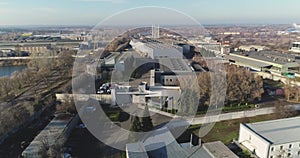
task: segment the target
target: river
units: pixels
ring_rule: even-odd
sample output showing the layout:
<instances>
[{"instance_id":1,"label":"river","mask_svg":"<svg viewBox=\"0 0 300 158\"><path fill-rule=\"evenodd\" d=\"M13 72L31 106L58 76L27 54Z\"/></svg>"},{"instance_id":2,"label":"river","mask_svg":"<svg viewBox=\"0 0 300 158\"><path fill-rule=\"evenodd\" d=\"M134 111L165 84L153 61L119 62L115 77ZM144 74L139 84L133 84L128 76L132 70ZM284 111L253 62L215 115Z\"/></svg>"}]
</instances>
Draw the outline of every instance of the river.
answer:
<instances>
[{"instance_id":1,"label":"river","mask_svg":"<svg viewBox=\"0 0 300 158\"><path fill-rule=\"evenodd\" d=\"M27 67L25 66L2 66L4 67L0 67L0 77L9 77L15 72L19 72L25 69Z\"/></svg>"}]
</instances>

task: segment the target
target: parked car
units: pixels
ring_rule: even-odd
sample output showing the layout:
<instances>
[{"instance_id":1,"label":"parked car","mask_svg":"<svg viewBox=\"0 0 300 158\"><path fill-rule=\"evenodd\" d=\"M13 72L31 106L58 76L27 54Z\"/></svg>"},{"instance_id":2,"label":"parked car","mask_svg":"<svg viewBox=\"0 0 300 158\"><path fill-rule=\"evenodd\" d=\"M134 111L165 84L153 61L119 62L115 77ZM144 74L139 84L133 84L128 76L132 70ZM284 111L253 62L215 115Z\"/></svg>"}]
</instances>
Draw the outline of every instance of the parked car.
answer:
<instances>
[{"instance_id":1,"label":"parked car","mask_svg":"<svg viewBox=\"0 0 300 158\"><path fill-rule=\"evenodd\" d=\"M89 112L93 112L96 111L96 107L92 106L87 106L86 108L85 106L85 111Z\"/></svg>"},{"instance_id":2,"label":"parked car","mask_svg":"<svg viewBox=\"0 0 300 158\"><path fill-rule=\"evenodd\" d=\"M111 84L110 83L106 83L104 84L97 90L97 94L110 94L111 92Z\"/></svg>"}]
</instances>

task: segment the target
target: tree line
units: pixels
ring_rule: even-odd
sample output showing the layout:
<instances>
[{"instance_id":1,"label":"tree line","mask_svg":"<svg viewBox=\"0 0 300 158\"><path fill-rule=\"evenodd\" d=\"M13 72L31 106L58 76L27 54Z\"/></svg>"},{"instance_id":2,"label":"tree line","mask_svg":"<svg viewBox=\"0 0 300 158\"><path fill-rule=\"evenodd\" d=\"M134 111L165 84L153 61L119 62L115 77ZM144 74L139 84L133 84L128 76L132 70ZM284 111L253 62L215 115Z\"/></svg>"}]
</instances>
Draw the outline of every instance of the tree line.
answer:
<instances>
[{"instance_id":1,"label":"tree line","mask_svg":"<svg viewBox=\"0 0 300 158\"><path fill-rule=\"evenodd\" d=\"M261 100L262 94L264 93L263 84L263 79L259 76L252 73L247 69L242 67L238 67L234 65L225 65L226 76L225 81L218 81L218 83L222 82L226 84L226 89L225 106L230 106L239 105L243 104L250 103ZM200 106L208 106L212 96L212 92L211 88L212 84L218 84L210 82L212 81L210 72L199 73L198 80L200 91Z\"/></svg>"},{"instance_id":2,"label":"tree line","mask_svg":"<svg viewBox=\"0 0 300 158\"><path fill-rule=\"evenodd\" d=\"M53 101L53 96L51 93L62 81L71 79L72 69L74 58L71 56L76 52L72 51L67 51L59 53L58 58L47 58L47 56L44 58L35 58L33 55L32 58L28 63L26 69L21 72L17 72L13 73L11 77L4 77L0 78L0 101L2 102L0 107L1 111L0 116L0 135L4 134L10 131L17 126L21 125L25 122L38 111L44 107L51 104Z\"/></svg>"}]
</instances>

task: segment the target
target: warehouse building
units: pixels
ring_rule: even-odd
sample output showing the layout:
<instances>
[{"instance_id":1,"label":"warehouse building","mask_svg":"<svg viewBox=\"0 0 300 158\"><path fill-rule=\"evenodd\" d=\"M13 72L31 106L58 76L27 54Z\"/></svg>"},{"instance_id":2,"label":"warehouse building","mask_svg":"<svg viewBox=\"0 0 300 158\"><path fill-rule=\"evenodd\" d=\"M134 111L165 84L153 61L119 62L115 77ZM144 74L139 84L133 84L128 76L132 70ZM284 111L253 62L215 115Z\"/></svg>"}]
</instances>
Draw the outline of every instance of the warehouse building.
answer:
<instances>
[{"instance_id":1,"label":"warehouse building","mask_svg":"<svg viewBox=\"0 0 300 158\"><path fill-rule=\"evenodd\" d=\"M133 48L134 49L140 53L141 53L142 58L143 57L155 59L164 58L183 58L183 48L178 46L172 45L163 44L158 42L143 42L136 40L132 40L130 43L130 44Z\"/></svg>"},{"instance_id":2,"label":"warehouse building","mask_svg":"<svg viewBox=\"0 0 300 158\"><path fill-rule=\"evenodd\" d=\"M294 157L292 158L300 157L300 117L294 117L296 118L291 118L276 120L245 124L240 124L239 139L239 143L244 146L250 151L254 154L261 158L266 158L289 157Z\"/></svg>"},{"instance_id":3,"label":"warehouse building","mask_svg":"<svg viewBox=\"0 0 300 158\"><path fill-rule=\"evenodd\" d=\"M232 63L241 66L248 67L254 70L259 71L265 71L281 75L287 73L295 73L299 74L300 70L300 61L297 56L292 55L273 51L263 51L259 52L237 52L231 53L228 55L223 56L228 59L230 63Z\"/></svg>"}]
</instances>

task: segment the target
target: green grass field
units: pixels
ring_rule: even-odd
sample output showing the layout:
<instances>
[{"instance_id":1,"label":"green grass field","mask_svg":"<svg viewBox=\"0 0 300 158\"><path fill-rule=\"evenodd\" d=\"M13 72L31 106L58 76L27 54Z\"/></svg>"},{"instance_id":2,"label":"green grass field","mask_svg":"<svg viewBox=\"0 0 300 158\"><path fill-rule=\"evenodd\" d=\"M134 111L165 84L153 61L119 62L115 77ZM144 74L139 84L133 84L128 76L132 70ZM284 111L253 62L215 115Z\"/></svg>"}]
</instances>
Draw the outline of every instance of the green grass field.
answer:
<instances>
[{"instance_id":1,"label":"green grass field","mask_svg":"<svg viewBox=\"0 0 300 158\"><path fill-rule=\"evenodd\" d=\"M248 118L238 119L227 121L220 122L216 123L212 129L206 136L202 137L203 142L221 141L225 144L229 144L231 143L233 139L237 139L238 138L239 130L240 123L248 123L264 121L276 119L276 115L274 114L270 115L265 115ZM190 130L197 135L199 135L199 130L201 126L202 125L192 125L194 126L190 126L189 129Z\"/></svg>"}]
</instances>

